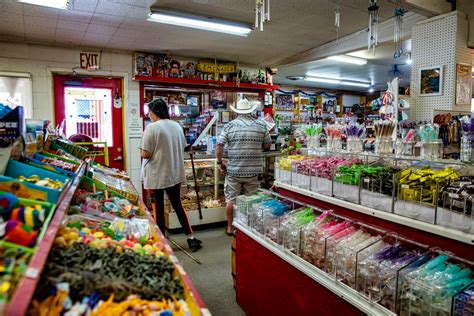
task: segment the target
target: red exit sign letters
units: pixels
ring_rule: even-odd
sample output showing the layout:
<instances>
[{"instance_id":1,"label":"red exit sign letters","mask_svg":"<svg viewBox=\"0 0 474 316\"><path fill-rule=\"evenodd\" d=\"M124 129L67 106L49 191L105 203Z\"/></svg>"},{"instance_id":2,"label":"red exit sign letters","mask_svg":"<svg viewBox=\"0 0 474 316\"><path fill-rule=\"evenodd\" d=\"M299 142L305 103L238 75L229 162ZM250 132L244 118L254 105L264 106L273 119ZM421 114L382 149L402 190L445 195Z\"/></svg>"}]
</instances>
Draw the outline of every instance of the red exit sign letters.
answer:
<instances>
[{"instance_id":1,"label":"red exit sign letters","mask_svg":"<svg viewBox=\"0 0 474 316\"><path fill-rule=\"evenodd\" d=\"M85 69L91 70L95 70L99 69L99 67L100 53L86 52L81 52L80 55L80 68Z\"/></svg>"}]
</instances>

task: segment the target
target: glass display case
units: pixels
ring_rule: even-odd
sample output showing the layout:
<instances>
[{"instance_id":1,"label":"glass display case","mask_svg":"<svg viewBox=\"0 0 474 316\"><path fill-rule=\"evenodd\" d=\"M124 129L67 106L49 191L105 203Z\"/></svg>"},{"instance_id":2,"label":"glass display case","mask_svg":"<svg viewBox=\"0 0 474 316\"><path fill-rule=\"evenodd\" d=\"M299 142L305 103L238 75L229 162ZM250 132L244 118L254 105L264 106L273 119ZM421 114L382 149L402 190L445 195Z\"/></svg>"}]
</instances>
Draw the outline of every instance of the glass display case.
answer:
<instances>
[{"instance_id":1,"label":"glass display case","mask_svg":"<svg viewBox=\"0 0 474 316\"><path fill-rule=\"evenodd\" d=\"M225 221L225 202L223 189L224 185L224 176L219 172L215 158L210 158L206 159L194 159L194 173L191 159L185 159L185 166L186 182L182 184L181 191L181 201L188 214L188 217L192 225L207 224L217 222ZM169 229L179 228L180 226L175 213L165 194L165 212L168 216L167 227ZM203 219L199 218L199 205L200 205Z\"/></svg>"}]
</instances>

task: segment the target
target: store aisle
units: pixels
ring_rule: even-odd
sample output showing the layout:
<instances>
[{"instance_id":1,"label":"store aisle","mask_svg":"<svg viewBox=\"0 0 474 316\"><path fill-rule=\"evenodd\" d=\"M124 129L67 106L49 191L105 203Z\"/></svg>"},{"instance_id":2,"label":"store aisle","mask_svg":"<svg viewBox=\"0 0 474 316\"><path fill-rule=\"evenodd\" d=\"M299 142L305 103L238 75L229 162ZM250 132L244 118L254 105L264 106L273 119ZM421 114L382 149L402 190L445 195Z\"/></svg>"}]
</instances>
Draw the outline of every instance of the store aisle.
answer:
<instances>
[{"instance_id":1,"label":"store aisle","mask_svg":"<svg viewBox=\"0 0 474 316\"><path fill-rule=\"evenodd\" d=\"M212 314L218 316L222 315L235 316L246 315L236 302L231 273L231 243L232 239L226 235L224 227L202 231L197 231L194 236L203 241L203 248L195 253L189 252L202 262L200 266L172 243L173 250L191 279ZM187 249L186 239L184 234L168 235L171 239Z\"/></svg>"}]
</instances>

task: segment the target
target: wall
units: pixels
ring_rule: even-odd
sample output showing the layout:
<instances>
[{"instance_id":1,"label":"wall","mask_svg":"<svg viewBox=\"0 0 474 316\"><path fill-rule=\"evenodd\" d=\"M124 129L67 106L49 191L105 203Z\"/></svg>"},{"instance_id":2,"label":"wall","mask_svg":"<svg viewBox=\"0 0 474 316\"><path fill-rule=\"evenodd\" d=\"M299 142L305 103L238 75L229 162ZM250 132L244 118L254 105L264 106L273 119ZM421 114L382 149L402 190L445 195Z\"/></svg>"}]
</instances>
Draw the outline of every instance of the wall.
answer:
<instances>
[{"instance_id":1,"label":"wall","mask_svg":"<svg viewBox=\"0 0 474 316\"><path fill-rule=\"evenodd\" d=\"M417 23L412 32L412 57L413 61L411 78L411 97L412 119L417 120L432 120L433 114L433 110L437 109L448 110L462 110L466 107L455 106L455 99L456 69L456 63L472 63L470 50L467 47L467 41L468 23L464 14L456 11L443 15L439 16ZM439 66L440 64L443 68L443 75L442 94L438 96L419 96L419 71L421 68Z\"/></svg>"},{"instance_id":2,"label":"wall","mask_svg":"<svg viewBox=\"0 0 474 316\"><path fill-rule=\"evenodd\" d=\"M33 86L33 114L35 118L54 120L52 76L52 72L72 73L73 68L79 67L79 50L73 49L24 44L0 42L0 71L24 72L31 73ZM125 168L130 175L133 183L137 189L141 190L140 165L140 158L138 148L140 136L129 135L129 126L133 118L139 117L139 82L132 81L133 71L132 65L133 57L132 53L108 52L102 52L100 70L95 72L90 72L76 68L77 73L90 75L124 77L124 91L123 100L124 108ZM136 114L132 113L131 109L137 109Z\"/></svg>"}]
</instances>

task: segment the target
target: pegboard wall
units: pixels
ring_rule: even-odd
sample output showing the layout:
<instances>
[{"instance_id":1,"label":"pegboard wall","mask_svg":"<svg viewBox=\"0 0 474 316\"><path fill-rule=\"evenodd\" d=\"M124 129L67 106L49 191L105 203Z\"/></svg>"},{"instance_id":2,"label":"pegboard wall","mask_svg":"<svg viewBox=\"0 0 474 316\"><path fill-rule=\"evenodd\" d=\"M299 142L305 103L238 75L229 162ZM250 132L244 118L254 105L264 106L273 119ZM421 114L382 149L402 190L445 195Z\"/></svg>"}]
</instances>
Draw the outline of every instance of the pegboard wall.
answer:
<instances>
[{"instance_id":1,"label":"pegboard wall","mask_svg":"<svg viewBox=\"0 0 474 316\"><path fill-rule=\"evenodd\" d=\"M454 109L455 105L456 62L463 62L467 56L465 52L467 49L470 59L466 62L471 62L469 50L467 47L467 29L468 25L465 15L456 11L419 22L417 23L412 32L412 61L413 59L411 78L411 119L416 120L433 120L433 109L442 109L449 110ZM435 96L420 96L420 69L430 67L435 67L442 66L443 81L442 84L442 94Z\"/></svg>"}]
</instances>

